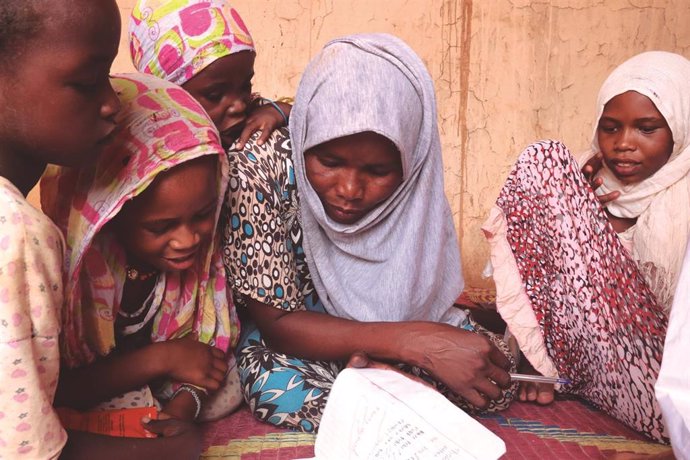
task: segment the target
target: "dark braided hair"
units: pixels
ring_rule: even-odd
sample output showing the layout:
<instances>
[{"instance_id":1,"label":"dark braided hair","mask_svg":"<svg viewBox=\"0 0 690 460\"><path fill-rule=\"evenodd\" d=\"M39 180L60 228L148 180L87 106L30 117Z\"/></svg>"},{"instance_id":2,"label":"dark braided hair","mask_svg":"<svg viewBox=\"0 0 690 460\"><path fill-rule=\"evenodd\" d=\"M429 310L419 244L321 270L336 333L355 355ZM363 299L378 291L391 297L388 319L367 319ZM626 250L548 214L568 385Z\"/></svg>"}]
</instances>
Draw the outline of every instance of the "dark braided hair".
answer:
<instances>
[{"instance_id":1,"label":"dark braided hair","mask_svg":"<svg viewBox=\"0 0 690 460\"><path fill-rule=\"evenodd\" d=\"M12 59L17 57L21 53L23 45L37 34L43 24L44 15L38 12L36 6L39 0L0 0L0 68L10 68L13 66Z\"/></svg>"}]
</instances>

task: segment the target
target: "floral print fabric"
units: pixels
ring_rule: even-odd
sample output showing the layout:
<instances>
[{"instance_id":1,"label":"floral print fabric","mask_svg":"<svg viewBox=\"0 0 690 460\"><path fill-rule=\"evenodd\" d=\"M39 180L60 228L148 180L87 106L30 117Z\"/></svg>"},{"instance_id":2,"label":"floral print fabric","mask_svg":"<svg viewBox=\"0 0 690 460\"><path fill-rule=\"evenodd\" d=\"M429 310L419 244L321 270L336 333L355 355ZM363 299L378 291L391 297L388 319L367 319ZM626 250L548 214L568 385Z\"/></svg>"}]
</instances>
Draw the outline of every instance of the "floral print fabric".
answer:
<instances>
[{"instance_id":1,"label":"floral print fabric","mask_svg":"<svg viewBox=\"0 0 690 460\"><path fill-rule=\"evenodd\" d=\"M114 325L125 281L126 257L123 249L108 230L107 225L121 209L125 202L135 197L150 185L159 173L203 155L217 155L219 160L218 197L225 195L227 164L217 131L203 108L186 92L177 86L154 77L139 74L117 76L111 80L124 106L118 115L119 132L100 155L98 161L80 168L50 167L41 182L42 204L46 214L52 217L64 233L67 246L65 300L62 341L63 361L72 367L83 365L111 352L115 346ZM225 284L225 273L217 238L200 251L201 255L195 266L183 272L171 272L159 277L157 291L163 293L155 298L157 310L150 339L155 342L180 337L195 331L202 342L211 344L226 352L238 339L239 326L234 306ZM220 214L221 203L219 199L216 217Z\"/></svg>"},{"instance_id":2,"label":"floral print fabric","mask_svg":"<svg viewBox=\"0 0 690 460\"><path fill-rule=\"evenodd\" d=\"M245 150L229 150L230 176L224 222L224 243L223 258L228 271L229 284L240 298L245 296L288 311L304 309L323 310L311 281L302 246L302 231L298 216L298 201L288 128L282 128L273 132L269 140L261 146L250 140Z\"/></svg>"},{"instance_id":3,"label":"floral print fabric","mask_svg":"<svg viewBox=\"0 0 690 460\"><path fill-rule=\"evenodd\" d=\"M206 67L219 58L242 51L254 51L254 44L249 32L243 21L235 9L231 8L225 0L139 0L133 9L129 24L130 50L133 63L137 70L182 85Z\"/></svg>"},{"instance_id":4,"label":"floral print fabric","mask_svg":"<svg viewBox=\"0 0 690 460\"><path fill-rule=\"evenodd\" d=\"M59 355L58 338L60 330L60 309L63 297L61 275L63 243L58 230L51 221L29 204L22 195L7 179L0 177L0 365L3 374L0 392L0 458L53 458L59 455L67 437L52 406L59 372Z\"/></svg>"}]
</instances>

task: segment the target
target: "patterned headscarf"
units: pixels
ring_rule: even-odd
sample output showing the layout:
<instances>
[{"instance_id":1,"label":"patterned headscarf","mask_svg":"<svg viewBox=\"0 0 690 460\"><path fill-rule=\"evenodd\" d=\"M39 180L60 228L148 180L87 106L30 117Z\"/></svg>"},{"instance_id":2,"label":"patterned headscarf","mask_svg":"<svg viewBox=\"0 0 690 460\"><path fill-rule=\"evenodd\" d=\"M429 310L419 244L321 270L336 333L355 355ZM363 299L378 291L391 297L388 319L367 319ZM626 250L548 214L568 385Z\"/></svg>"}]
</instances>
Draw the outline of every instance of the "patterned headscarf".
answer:
<instances>
[{"instance_id":1,"label":"patterned headscarf","mask_svg":"<svg viewBox=\"0 0 690 460\"><path fill-rule=\"evenodd\" d=\"M206 67L218 59L237 52L255 50L253 40L239 14L223 0L138 0L132 11L129 23L130 51L134 66L141 72L151 74L181 86Z\"/></svg>"},{"instance_id":2,"label":"patterned headscarf","mask_svg":"<svg viewBox=\"0 0 690 460\"><path fill-rule=\"evenodd\" d=\"M451 305L464 288L457 237L448 203L444 193L442 159L433 82L421 59L401 39L385 34L364 34L349 36L331 41L309 64L300 82L290 120L296 179L300 195L300 211L305 252L311 276L320 298L328 312L336 316L365 321L430 320L458 325L465 315ZM310 148L333 139L368 131L378 133L394 143L401 155L404 181L391 196L359 221L349 225L337 223L327 215L316 192L306 176L304 153Z\"/></svg>"},{"instance_id":3,"label":"patterned headscarf","mask_svg":"<svg viewBox=\"0 0 690 460\"><path fill-rule=\"evenodd\" d=\"M63 358L70 367L82 365L111 352L115 345L114 325L120 305L126 277L126 253L106 225L120 212L125 203L143 192L159 174L185 162L207 155L217 155L219 163L217 220L225 191L228 166L217 132L202 107L187 93L175 85L153 77L133 74L114 77L112 82L122 102L122 109L118 116L118 127L114 138L94 163L80 168L50 167L41 182L42 204L44 210L58 225L66 236L67 250L65 264L65 302L62 339ZM202 248L195 266L183 272L173 272L160 275L155 286L152 307L158 309L152 328L152 341L160 341L183 336L194 330L202 342L211 344L225 351L237 341L238 325L232 300L225 287L225 276L217 239L215 237L207 248Z\"/></svg>"},{"instance_id":4,"label":"patterned headscarf","mask_svg":"<svg viewBox=\"0 0 690 460\"><path fill-rule=\"evenodd\" d=\"M616 190L622 192L619 198L607 204L607 209L616 217L637 218L633 242L633 257L640 267L660 303L670 308L690 229L690 60L678 54L660 51L649 51L634 56L615 69L601 87L597 101L598 114L595 122L592 147L580 161L584 163L599 151L597 132L597 126L606 104L613 98L628 91L634 91L649 98L664 117L672 133L674 144L669 161L650 177L639 183L627 185L620 182L604 163L599 173L604 182L597 193L606 193Z\"/></svg>"}]
</instances>

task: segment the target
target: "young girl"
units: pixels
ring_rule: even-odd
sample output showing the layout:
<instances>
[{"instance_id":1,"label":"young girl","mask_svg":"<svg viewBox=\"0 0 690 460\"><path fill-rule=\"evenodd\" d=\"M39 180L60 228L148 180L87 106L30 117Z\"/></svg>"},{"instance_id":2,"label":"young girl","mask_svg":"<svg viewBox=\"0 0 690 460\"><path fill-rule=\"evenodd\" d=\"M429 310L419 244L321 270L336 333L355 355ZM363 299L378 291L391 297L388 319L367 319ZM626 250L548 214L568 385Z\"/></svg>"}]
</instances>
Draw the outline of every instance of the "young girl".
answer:
<instances>
[{"instance_id":1,"label":"young girl","mask_svg":"<svg viewBox=\"0 0 690 460\"><path fill-rule=\"evenodd\" d=\"M63 360L69 368L62 371L55 404L84 409L103 403L100 408L151 406L161 403L161 418L173 417L180 420L209 419L225 415L241 401L233 356L225 353L236 341L238 327L232 302L226 294L224 270L214 233L225 185L227 163L216 129L199 104L179 87L150 76L122 76L113 80L123 105L112 142L95 163L78 169L58 169L47 172L42 183L43 207L63 229L67 242L66 297L62 337Z\"/></svg>"},{"instance_id":2,"label":"young girl","mask_svg":"<svg viewBox=\"0 0 690 460\"><path fill-rule=\"evenodd\" d=\"M107 75L118 48L120 25L118 8L114 1L93 2L89 0L42 2L28 0L0 2L0 99L3 109L0 115L0 362L3 386L0 395L0 457L5 458L150 458L152 452L177 453L184 457L198 452L198 437L184 424L154 422L147 425L150 430L175 436L152 440L128 440L71 432L67 436L52 406L58 378L60 358L57 343L61 328L63 240L55 225L26 201L25 196L35 184L48 163L78 165L99 152L115 128L114 118L120 106Z\"/></svg>"},{"instance_id":3,"label":"young girl","mask_svg":"<svg viewBox=\"0 0 690 460\"><path fill-rule=\"evenodd\" d=\"M406 364L404 371L427 378L456 404L486 408L492 399L496 408L510 400L509 359L484 336L476 333L466 313L452 306L463 285L457 240L443 186L442 163L432 81L419 57L399 39L386 35L362 35L342 38L329 43L309 65L300 83L290 123L294 144L277 130L264 146L254 145L242 151L230 151L231 175L224 255L230 282L256 326L245 324L251 334L241 343L239 363L244 394L256 416L270 423L310 431L316 430L334 378L351 356Z\"/></svg>"},{"instance_id":4,"label":"young girl","mask_svg":"<svg viewBox=\"0 0 690 460\"><path fill-rule=\"evenodd\" d=\"M601 164L591 183L600 194L597 198L579 166L560 142L544 141L531 145L521 154L483 228L491 244L498 308L529 362L542 374L563 376L573 382L562 390L582 396L621 421L657 440L665 439L665 432L653 389L659 370L668 315L690 227L690 127L687 115L690 111L690 62L682 56L663 52L647 52L631 58L611 73L599 92L597 121L591 150L581 161L587 174L593 172L592 163ZM522 398L547 403L553 399L553 387L523 389Z\"/></svg>"},{"instance_id":5,"label":"young girl","mask_svg":"<svg viewBox=\"0 0 690 460\"><path fill-rule=\"evenodd\" d=\"M135 67L141 72L154 75L180 85L202 104L220 132L223 144L227 149L236 142L242 147L256 130L262 131L257 140L261 145L277 127L287 125L291 105L280 102L270 101L252 93L252 82L256 55L252 38L237 11L231 8L225 0L138 0L132 11L129 27L131 56Z\"/></svg>"}]
</instances>

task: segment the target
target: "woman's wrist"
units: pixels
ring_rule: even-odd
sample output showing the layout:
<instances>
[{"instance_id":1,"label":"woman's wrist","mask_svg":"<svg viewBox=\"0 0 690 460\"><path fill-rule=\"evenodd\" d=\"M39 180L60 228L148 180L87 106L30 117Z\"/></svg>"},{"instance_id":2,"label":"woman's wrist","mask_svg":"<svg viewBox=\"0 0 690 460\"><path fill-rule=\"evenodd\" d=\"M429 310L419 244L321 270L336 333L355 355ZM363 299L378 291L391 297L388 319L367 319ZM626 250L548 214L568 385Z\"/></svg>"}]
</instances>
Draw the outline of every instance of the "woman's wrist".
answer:
<instances>
[{"instance_id":1,"label":"woman's wrist","mask_svg":"<svg viewBox=\"0 0 690 460\"><path fill-rule=\"evenodd\" d=\"M376 359L387 361L418 365L423 361L423 355L420 351L418 340L414 338L424 334L420 330L424 328L426 323L420 322L382 322L378 323L361 323L367 325L371 329L365 334L370 340L366 340L362 350L370 356Z\"/></svg>"},{"instance_id":2,"label":"woman's wrist","mask_svg":"<svg viewBox=\"0 0 690 460\"><path fill-rule=\"evenodd\" d=\"M429 350L430 339L433 340L434 336L444 333L443 329L449 326L439 323L416 321L414 322L391 323L398 326L395 328L397 334L394 353L396 354L395 361L404 363L429 370L432 365Z\"/></svg>"}]
</instances>

